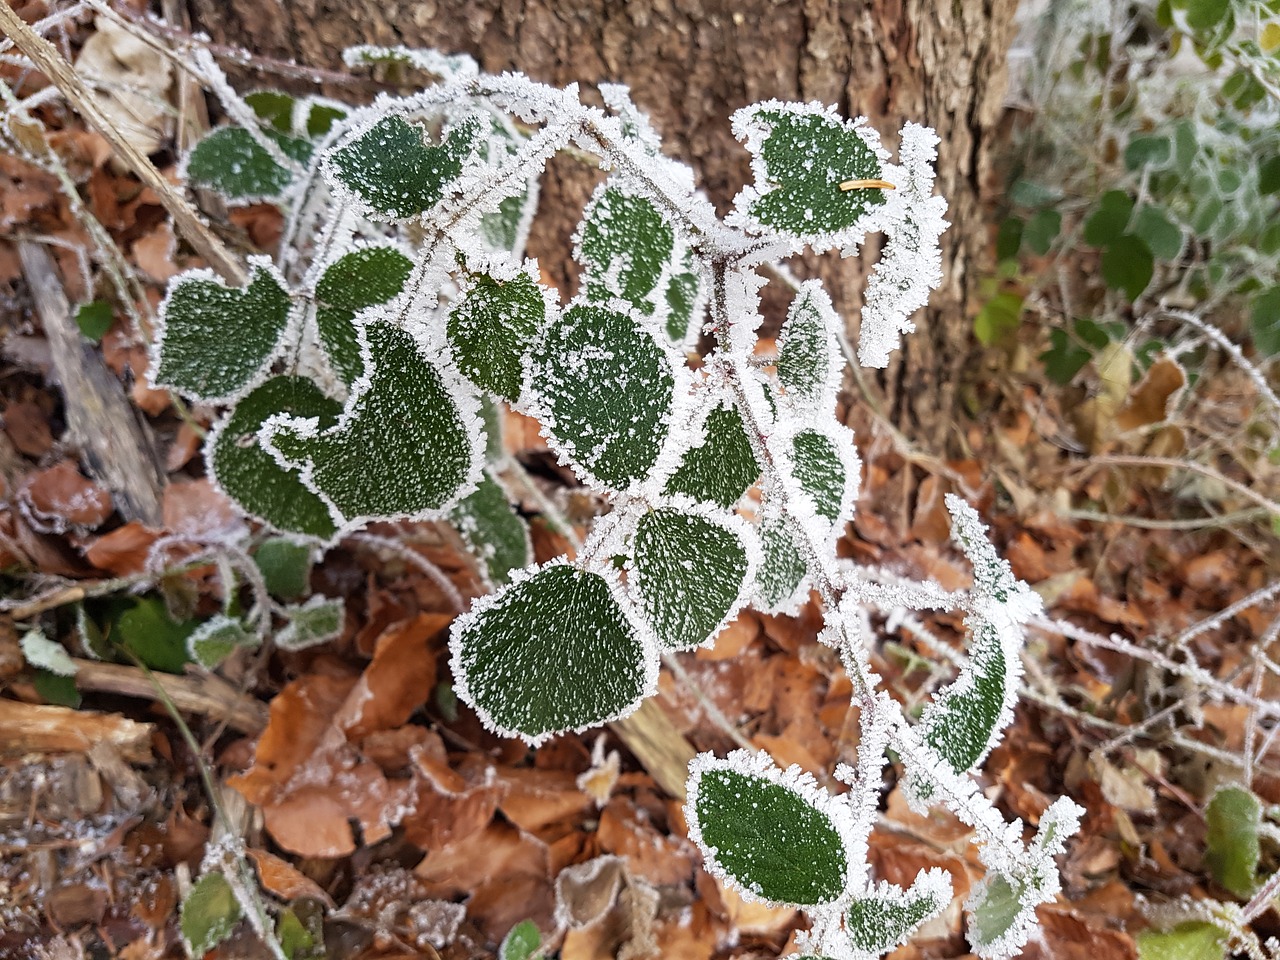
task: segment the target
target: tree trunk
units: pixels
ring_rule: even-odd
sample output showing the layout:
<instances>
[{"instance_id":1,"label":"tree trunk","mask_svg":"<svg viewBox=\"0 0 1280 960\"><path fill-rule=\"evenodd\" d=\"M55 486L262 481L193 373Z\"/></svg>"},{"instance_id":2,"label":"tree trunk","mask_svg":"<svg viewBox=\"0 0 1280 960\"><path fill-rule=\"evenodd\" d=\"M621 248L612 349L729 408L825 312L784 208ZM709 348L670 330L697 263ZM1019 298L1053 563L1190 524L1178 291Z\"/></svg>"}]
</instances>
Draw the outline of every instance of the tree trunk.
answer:
<instances>
[{"instance_id":1,"label":"tree trunk","mask_svg":"<svg viewBox=\"0 0 1280 960\"><path fill-rule=\"evenodd\" d=\"M749 176L747 154L732 136L728 116L740 106L770 98L832 102L846 115L866 114L893 148L900 123L913 118L933 126L941 137L938 186L949 202L952 227L943 238L944 283L882 381L887 407L909 436L942 453L957 411L957 397L974 352L971 320L979 277L989 272L986 209L992 184L991 165L1005 85L1005 61L1017 0L804 0L795 3L764 0L469 0L465 4L440 0L190 0L196 27L222 42L311 65L335 66L344 47L360 43L421 46L474 54L485 71L517 70L549 83L618 81L630 84L636 104L650 112L671 153L690 163L722 213ZM541 220L529 247L552 279L573 282L567 244L598 174L578 162L556 159L544 180ZM826 278L835 300L856 331L863 265L833 259L808 265Z\"/></svg>"}]
</instances>

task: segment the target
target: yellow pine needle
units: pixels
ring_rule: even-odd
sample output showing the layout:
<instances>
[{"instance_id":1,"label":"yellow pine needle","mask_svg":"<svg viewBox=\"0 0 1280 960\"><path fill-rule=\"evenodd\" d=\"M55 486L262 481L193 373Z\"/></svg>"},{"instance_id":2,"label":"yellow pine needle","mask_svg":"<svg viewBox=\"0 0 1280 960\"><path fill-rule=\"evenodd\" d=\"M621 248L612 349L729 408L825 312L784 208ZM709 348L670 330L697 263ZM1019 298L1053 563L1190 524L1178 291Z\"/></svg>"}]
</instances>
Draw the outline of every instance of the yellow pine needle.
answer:
<instances>
[{"instance_id":1,"label":"yellow pine needle","mask_svg":"<svg viewBox=\"0 0 1280 960\"><path fill-rule=\"evenodd\" d=\"M879 179L858 179L841 182L838 187L842 191L848 191L858 189L866 189L873 188L889 190L896 189L896 185L892 183Z\"/></svg>"}]
</instances>

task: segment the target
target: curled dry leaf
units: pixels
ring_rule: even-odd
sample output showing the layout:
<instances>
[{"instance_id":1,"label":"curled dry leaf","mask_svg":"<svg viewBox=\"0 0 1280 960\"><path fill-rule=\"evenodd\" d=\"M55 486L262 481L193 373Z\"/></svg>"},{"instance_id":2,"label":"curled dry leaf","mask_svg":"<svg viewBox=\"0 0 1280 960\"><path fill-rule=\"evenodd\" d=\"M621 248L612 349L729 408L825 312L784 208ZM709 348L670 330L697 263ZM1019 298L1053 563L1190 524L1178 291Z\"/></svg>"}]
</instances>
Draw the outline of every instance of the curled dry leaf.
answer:
<instances>
[{"instance_id":1,"label":"curled dry leaf","mask_svg":"<svg viewBox=\"0 0 1280 960\"><path fill-rule=\"evenodd\" d=\"M387 628L376 641L373 658L334 720L353 742L372 732L400 727L431 696L436 684L436 651L433 642L449 624L453 617L443 614L425 613Z\"/></svg>"},{"instance_id":2,"label":"curled dry leaf","mask_svg":"<svg viewBox=\"0 0 1280 960\"><path fill-rule=\"evenodd\" d=\"M32 524L45 532L63 533L69 528L91 529L100 525L111 515L113 508L110 493L82 475L72 461L65 460L52 467L29 476L19 492L19 500Z\"/></svg>"}]
</instances>

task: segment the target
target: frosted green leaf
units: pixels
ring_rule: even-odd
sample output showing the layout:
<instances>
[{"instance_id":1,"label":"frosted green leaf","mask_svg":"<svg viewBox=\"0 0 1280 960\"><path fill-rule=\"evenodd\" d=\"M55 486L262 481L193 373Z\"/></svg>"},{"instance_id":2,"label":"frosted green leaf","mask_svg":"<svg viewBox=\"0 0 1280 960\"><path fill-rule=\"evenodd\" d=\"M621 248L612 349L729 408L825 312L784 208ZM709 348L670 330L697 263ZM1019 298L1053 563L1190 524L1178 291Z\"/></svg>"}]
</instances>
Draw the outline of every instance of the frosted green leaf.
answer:
<instances>
[{"instance_id":1,"label":"frosted green leaf","mask_svg":"<svg viewBox=\"0 0 1280 960\"><path fill-rule=\"evenodd\" d=\"M1248 900L1257 885L1257 872L1261 854L1259 835L1262 819L1262 806L1257 796L1240 785L1225 785L1216 790L1204 812L1207 828L1205 861L1217 883L1236 896Z\"/></svg>"},{"instance_id":2,"label":"frosted green leaf","mask_svg":"<svg viewBox=\"0 0 1280 960\"><path fill-rule=\"evenodd\" d=\"M646 478L654 468L667 435L675 396L675 362L636 317L612 309L580 304L571 307L546 329L542 340L531 351L530 365L536 405L552 445L591 482L622 490Z\"/></svg>"},{"instance_id":3,"label":"frosted green leaf","mask_svg":"<svg viewBox=\"0 0 1280 960\"><path fill-rule=\"evenodd\" d=\"M171 388L203 403L223 403L247 387L278 354L289 325L290 299L280 275L262 259L254 262L249 284L243 288L228 288L208 270L189 271L172 282L161 310L159 335L152 360L151 376L154 386Z\"/></svg>"},{"instance_id":4,"label":"frosted green leaf","mask_svg":"<svg viewBox=\"0 0 1280 960\"><path fill-rule=\"evenodd\" d=\"M777 517L764 520L761 525L760 534L763 556L756 574L756 586L757 600L761 609L767 612L783 612L793 607L807 571L807 565L797 550L787 530L785 520Z\"/></svg>"},{"instance_id":5,"label":"frosted green leaf","mask_svg":"<svg viewBox=\"0 0 1280 960\"><path fill-rule=\"evenodd\" d=\"M532 549L527 524L512 506L505 491L490 471L486 470L477 490L461 501L449 517L472 551L482 563L490 583L496 585L509 583L511 570L525 568L532 560Z\"/></svg>"},{"instance_id":6,"label":"frosted green leaf","mask_svg":"<svg viewBox=\"0 0 1280 960\"><path fill-rule=\"evenodd\" d=\"M338 105L325 102L312 101L307 117L305 125L307 136L318 139L329 133L335 123L347 116L347 111Z\"/></svg>"},{"instance_id":7,"label":"frosted green leaf","mask_svg":"<svg viewBox=\"0 0 1280 960\"><path fill-rule=\"evenodd\" d=\"M357 311L371 306L388 302L401 292L413 268L412 260L393 247L379 246L359 249L343 256L327 267L316 286L317 308L316 316L321 342L337 374L349 387L364 372L354 318Z\"/></svg>"},{"instance_id":8,"label":"frosted green leaf","mask_svg":"<svg viewBox=\"0 0 1280 960\"><path fill-rule=\"evenodd\" d=\"M175 622L170 616L163 601L153 597L139 599L118 617L112 639L149 667L169 673L182 674L189 659L187 640L197 626L194 622Z\"/></svg>"},{"instance_id":9,"label":"frosted green leaf","mask_svg":"<svg viewBox=\"0 0 1280 960\"><path fill-rule=\"evenodd\" d=\"M295 417L279 417L264 426L264 441L286 466L300 469L303 482L327 503L336 524L347 529L374 518L425 517L449 509L478 477L484 439L472 412L465 415L457 403L462 395L439 368L429 363L410 334L385 322L367 324L366 373L355 386L338 422L328 426Z\"/></svg>"},{"instance_id":10,"label":"frosted green leaf","mask_svg":"<svg viewBox=\"0 0 1280 960\"><path fill-rule=\"evenodd\" d=\"M509 280L499 280L487 274L469 275L461 300L449 315L446 330L459 369L476 385L514 403L518 397L521 387L523 358L546 317L547 306L542 289L530 273L520 270Z\"/></svg>"},{"instance_id":11,"label":"frosted green leaf","mask_svg":"<svg viewBox=\"0 0 1280 960\"><path fill-rule=\"evenodd\" d=\"M209 872L202 876L191 888L181 906L181 934L191 956L201 957L229 937L242 916L242 908L226 878L220 872Z\"/></svg>"},{"instance_id":12,"label":"frosted green leaf","mask_svg":"<svg viewBox=\"0 0 1280 960\"><path fill-rule=\"evenodd\" d=\"M555 734L600 725L631 712L654 688L657 661L651 646L619 603L618 584L601 573L586 571L561 562L548 566L475 603L471 612L455 620L451 633L452 669L458 697L472 706L486 726L505 736L517 736L535 745Z\"/></svg>"},{"instance_id":13,"label":"frosted green leaf","mask_svg":"<svg viewBox=\"0 0 1280 960\"><path fill-rule=\"evenodd\" d=\"M632 570L640 608L665 648L680 650L698 646L711 641L742 604L751 573L747 545L744 538L745 525L736 526L709 513L695 513L677 509L659 509L644 513L638 521L633 541Z\"/></svg>"},{"instance_id":14,"label":"frosted green leaf","mask_svg":"<svg viewBox=\"0 0 1280 960\"><path fill-rule=\"evenodd\" d=\"M705 439L700 445L691 448L685 452L678 468L664 487L667 494L685 494L697 500L715 503L724 508L732 508L760 475L760 468L751 447L741 416L730 402L715 408L708 414L703 431Z\"/></svg>"},{"instance_id":15,"label":"frosted green leaf","mask_svg":"<svg viewBox=\"0 0 1280 960\"><path fill-rule=\"evenodd\" d=\"M746 188L735 201L736 211L754 224L815 243L853 230L866 212L885 201L883 188L840 189L840 184L852 180L879 180L883 172L878 138L860 122L845 121L832 110L810 105L773 101L740 109L733 117L734 130L753 155L754 186Z\"/></svg>"},{"instance_id":16,"label":"frosted green leaf","mask_svg":"<svg viewBox=\"0 0 1280 960\"><path fill-rule=\"evenodd\" d=\"M851 901L845 913L845 927L851 943L860 953L871 956L880 956L903 944L920 925L946 907L951 899L952 891L949 876L942 870L921 871L909 891L883 882L868 895Z\"/></svg>"},{"instance_id":17,"label":"frosted green leaf","mask_svg":"<svg viewBox=\"0 0 1280 960\"><path fill-rule=\"evenodd\" d=\"M407 219L432 208L453 189L487 125L481 116L469 116L451 128L438 146L425 143L423 129L396 115L384 117L362 134L329 154L328 161L331 174L337 182L363 201L373 213L392 220Z\"/></svg>"},{"instance_id":18,"label":"frosted green leaf","mask_svg":"<svg viewBox=\"0 0 1280 960\"><path fill-rule=\"evenodd\" d=\"M302 418L318 418L322 425L334 424L342 409L342 404L325 396L311 380L301 377L277 377L268 380L239 402L229 415L215 430L207 446L211 469L220 487L248 514L280 530L325 540L335 535L336 527L324 502L303 484L296 470L286 469L260 444L259 432L266 420L281 413Z\"/></svg>"},{"instance_id":19,"label":"frosted green leaf","mask_svg":"<svg viewBox=\"0 0 1280 960\"><path fill-rule=\"evenodd\" d=\"M649 199L627 192L615 183L606 183L598 189L586 212L576 256L586 268L584 282L587 299L593 303L606 304L614 297L621 297L643 314L652 314L657 307L652 295L675 252L675 233Z\"/></svg>"},{"instance_id":20,"label":"frosted green leaf","mask_svg":"<svg viewBox=\"0 0 1280 960\"><path fill-rule=\"evenodd\" d=\"M768 757L735 750L725 761L704 753L692 761L685 812L691 838L702 848L706 868L747 896L778 904L809 906L830 903L840 898L847 888L849 867L848 839L850 824L838 822L838 817L847 816L847 807L829 796L797 767L779 771Z\"/></svg>"},{"instance_id":21,"label":"frosted green leaf","mask_svg":"<svg viewBox=\"0 0 1280 960\"><path fill-rule=\"evenodd\" d=\"M49 639L39 628L25 632L20 641L20 648L26 662L32 666L41 668L61 677L73 677L77 671L77 667L63 645Z\"/></svg>"},{"instance_id":22,"label":"frosted green leaf","mask_svg":"<svg viewBox=\"0 0 1280 960\"><path fill-rule=\"evenodd\" d=\"M291 651L297 651L335 640L341 633L344 622L344 603L339 599L331 599L315 594L303 605L285 607L284 614L288 622L275 636L275 643L278 648Z\"/></svg>"},{"instance_id":23,"label":"frosted green leaf","mask_svg":"<svg viewBox=\"0 0 1280 960\"><path fill-rule=\"evenodd\" d=\"M193 185L212 188L228 199L250 201L279 196L291 182L293 174L275 161L264 146L246 129L239 127L222 127L208 134L193 148L186 161L185 177ZM313 147L307 140L293 137L274 129L263 131L263 136L271 138L285 156L301 164L306 164L310 159Z\"/></svg>"},{"instance_id":24,"label":"frosted green leaf","mask_svg":"<svg viewBox=\"0 0 1280 960\"><path fill-rule=\"evenodd\" d=\"M680 344L695 338L698 331L691 328L695 314L698 310L701 284L698 274L690 269L671 275L666 287L667 316L665 326L668 335L673 343ZM686 267L691 266L687 256Z\"/></svg>"},{"instance_id":25,"label":"frosted green leaf","mask_svg":"<svg viewBox=\"0 0 1280 960\"><path fill-rule=\"evenodd\" d=\"M848 479L845 464L832 438L816 430L802 430L792 438L792 454L794 475L803 490L812 498L818 515L833 523L839 519L844 509Z\"/></svg>"},{"instance_id":26,"label":"frosted green leaf","mask_svg":"<svg viewBox=\"0 0 1280 960\"><path fill-rule=\"evenodd\" d=\"M284 537L274 537L264 541L253 554L253 559L261 574L264 584L271 595L283 599L296 599L307 593L310 581L312 549L309 545Z\"/></svg>"},{"instance_id":27,"label":"frosted green leaf","mask_svg":"<svg viewBox=\"0 0 1280 960\"><path fill-rule=\"evenodd\" d=\"M258 637L248 632L239 620L221 614L199 625L186 639L189 657L207 669L214 669L237 648L253 648L259 645Z\"/></svg>"},{"instance_id":28,"label":"frosted green leaf","mask_svg":"<svg viewBox=\"0 0 1280 960\"><path fill-rule=\"evenodd\" d=\"M518 193L502 198L497 210L483 214L480 219L480 235L493 250L517 254L522 250L538 199L537 179L529 181ZM526 140L503 118L495 115L490 118L491 134L485 148L487 162L495 166L506 156L515 155Z\"/></svg>"},{"instance_id":29,"label":"frosted green leaf","mask_svg":"<svg viewBox=\"0 0 1280 960\"><path fill-rule=\"evenodd\" d=\"M818 280L803 283L793 300L778 338L777 372L779 381L790 396L805 409L815 409L825 399L834 399L842 363L834 330L838 321L829 297Z\"/></svg>"},{"instance_id":30,"label":"frosted green leaf","mask_svg":"<svg viewBox=\"0 0 1280 960\"><path fill-rule=\"evenodd\" d=\"M485 396L479 396L480 416L483 423L486 438L485 463L494 464L505 456L503 434L503 409L500 404Z\"/></svg>"},{"instance_id":31,"label":"frosted green leaf","mask_svg":"<svg viewBox=\"0 0 1280 960\"><path fill-rule=\"evenodd\" d=\"M1012 932L1022 916L1025 885L1000 874L989 874L971 908L970 941L975 946L995 943Z\"/></svg>"},{"instance_id":32,"label":"frosted green leaf","mask_svg":"<svg viewBox=\"0 0 1280 960\"><path fill-rule=\"evenodd\" d=\"M1135 938L1139 960L1224 960L1229 955L1227 948L1230 936L1226 930L1206 921L1187 921L1165 931L1150 929L1141 931Z\"/></svg>"},{"instance_id":33,"label":"frosted green leaf","mask_svg":"<svg viewBox=\"0 0 1280 960\"><path fill-rule=\"evenodd\" d=\"M530 920L526 919L514 926L503 939L499 949L498 960L533 960L540 955L541 935L536 925Z\"/></svg>"},{"instance_id":34,"label":"frosted green leaf","mask_svg":"<svg viewBox=\"0 0 1280 960\"><path fill-rule=\"evenodd\" d=\"M297 101L293 96L278 90L263 89L245 95L244 101L262 122L278 132L286 134L293 133L293 114Z\"/></svg>"}]
</instances>

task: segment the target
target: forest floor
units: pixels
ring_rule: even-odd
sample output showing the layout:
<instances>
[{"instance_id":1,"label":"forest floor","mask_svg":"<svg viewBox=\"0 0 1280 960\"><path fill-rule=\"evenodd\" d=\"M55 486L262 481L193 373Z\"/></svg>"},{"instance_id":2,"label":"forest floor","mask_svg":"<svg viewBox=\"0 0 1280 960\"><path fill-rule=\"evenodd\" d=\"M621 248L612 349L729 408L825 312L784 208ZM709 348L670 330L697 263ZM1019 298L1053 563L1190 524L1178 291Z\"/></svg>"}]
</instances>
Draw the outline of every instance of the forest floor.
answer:
<instances>
[{"instance_id":1,"label":"forest floor","mask_svg":"<svg viewBox=\"0 0 1280 960\"><path fill-rule=\"evenodd\" d=\"M742 613L711 648L677 656L656 697L632 722L555 740L535 751L489 734L451 692L446 639L457 605L483 590L470 562L434 524L380 525L326 553L301 591L346 601L341 638L308 651L242 650L213 672L182 666L167 674L91 659L85 633L131 609L139 616L200 618L218 611L225 565L205 559L212 544L256 545L262 538L207 480L199 439L217 411L176 411L170 395L147 387L145 339L117 313L96 331L85 364L104 363L153 442L161 507L155 522L130 521L96 473L60 383L57 341L40 317L39 257L19 257L20 242L46 250L68 304L92 302L106 286L84 255L96 247L55 175L0 152L0 409L0 957L181 957L177 910L211 843L228 829L244 838L260 894L322 935L330 957L486 957L521 920L553 932L557 905L588 922L549 941L562 960L656 955L671 960L774 958L793 940L799 914L745 903L703 871L682 819L683 765L694 752L752 745L833 783L829 772L856 748L857 713L837 657L819 643L817 599L796 618ZM1181 456L1180 431L1231 437L1258 422L1260 400L1248 375L1225 359L1205 358L1187 403L1187 371L1171 358L1119 379L1089 367L1073 388L1054 385L1026 346L987 356L973 395L982 417L956 416L965 456L945 460L906 443L851 381L841 405L870 467L841 554L892 573L964 588L971 574L950 538L943 494L956 491L980 508L1001 553L1045 601L1047 615L1030 630L1022 699L1012 726L979 777L1003 814L1034 824L1053 798L1066 793L1087 813L1062 862L1064 889L1024 955L1047 960L1127 960L1138 956L1138 934L1157 920L1202 918L1236 901L1216 863L1243 855L1206 826L1206 805L1220 784L1244 784L1269 808L1280 804L1280 672L1271 644L1280 623L1280 560L1269 518L1254 508L1274 475ZM200 262L180 247L156 195L115 164L108 144L54 99L39 115L85 206L106 229L156 307L171 276ZM949 816L912 814L891 769L870 855L878 877L906 884L925 866L948 871L959 899L893 960L964 955L962 897L983 873L967 829ZM960 618L877 617L872 663L897 699L917 705L954 670L944 651L963 648ZM510 413L505 444L541 488L521 502L539 562L572 549L542 512L547 499L585 527L596 505L556 463L532 423ZM282 228L276 208L257 204L225 213L224 231L269 254ZM36 629L72 657L73 679L31 666L21 642ZM245 920L211 957L268 957ZM1280 914L1262 908L1252 922L1257 937L1280 936ZM44 82L8 64L2 75L26 97ZM1258 877L1280 865L1264 823ZM1163 944L1144 948L1146 958L1208 956ZM449 576L452 591L426 575L423 559ZM605 856L590 875L565 869ZM173 154L155 156L174 179Z\"/></svg>"}]
</instances>

